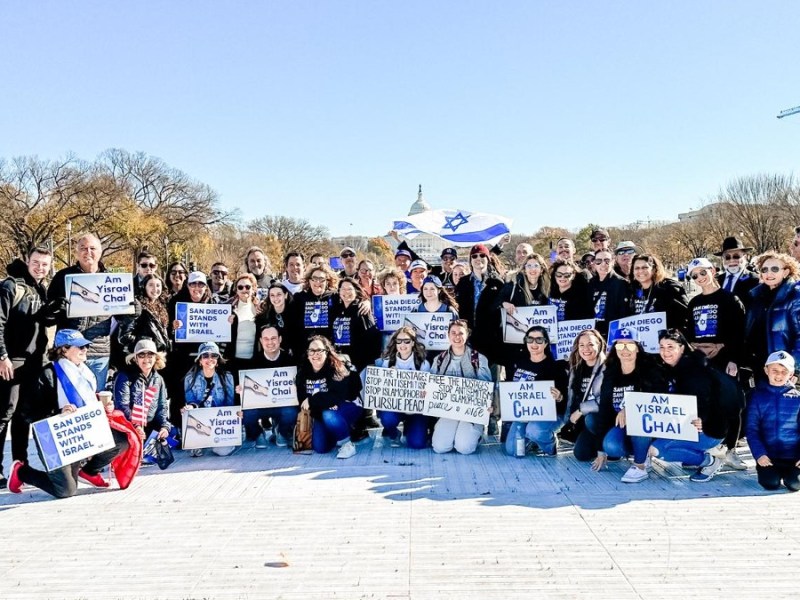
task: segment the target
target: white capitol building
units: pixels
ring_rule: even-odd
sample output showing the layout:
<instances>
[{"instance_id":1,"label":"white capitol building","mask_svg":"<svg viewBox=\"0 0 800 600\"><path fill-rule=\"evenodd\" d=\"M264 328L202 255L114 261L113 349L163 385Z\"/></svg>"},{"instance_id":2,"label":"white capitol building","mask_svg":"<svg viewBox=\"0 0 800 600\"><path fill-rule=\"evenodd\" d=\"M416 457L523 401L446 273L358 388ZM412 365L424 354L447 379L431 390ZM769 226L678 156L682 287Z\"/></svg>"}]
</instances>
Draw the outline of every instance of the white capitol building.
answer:
<instances>
[{"instance_id":1,"label":"white capitol building","mask_svg":"<svg viewBox=\"0 0 800 600\"><path fill-rule=\"evenodd\" d=\"M406 242L417 254L430 264L437 265L441 262L440 257L442 250L449 245L447 241L438 236L427 234L422 234L411 240L406 240ZM408 216L413 216L433 209L423 196L421 184L418 191L418 195L416 200L409 209ZM393 248L397 248L397 243L389 236L386 241L391 244Z\"/></svg>"}]
</instances>

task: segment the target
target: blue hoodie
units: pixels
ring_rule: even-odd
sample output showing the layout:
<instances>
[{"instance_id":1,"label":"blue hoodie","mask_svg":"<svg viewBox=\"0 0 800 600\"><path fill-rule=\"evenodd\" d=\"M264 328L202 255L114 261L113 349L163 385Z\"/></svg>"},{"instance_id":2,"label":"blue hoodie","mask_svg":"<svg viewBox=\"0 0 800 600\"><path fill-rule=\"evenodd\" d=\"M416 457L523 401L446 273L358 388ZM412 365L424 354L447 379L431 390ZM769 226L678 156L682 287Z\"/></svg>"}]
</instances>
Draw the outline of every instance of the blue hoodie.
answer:
<instances>
[{"instance_id":1,"label":"blue hoodie","mask_svg":"<svg viewBox=\"0 0 800 600\"><path fill-rule=\"evenodd\" d=\"M800 393L792 385L778 386L770 385L766 382L760 382L754 391L748 405L746 423L746 435L753 457L757 459L765 455L772 459L787 459L796 460L800 459Z\"/></svg>"}]
</instances>

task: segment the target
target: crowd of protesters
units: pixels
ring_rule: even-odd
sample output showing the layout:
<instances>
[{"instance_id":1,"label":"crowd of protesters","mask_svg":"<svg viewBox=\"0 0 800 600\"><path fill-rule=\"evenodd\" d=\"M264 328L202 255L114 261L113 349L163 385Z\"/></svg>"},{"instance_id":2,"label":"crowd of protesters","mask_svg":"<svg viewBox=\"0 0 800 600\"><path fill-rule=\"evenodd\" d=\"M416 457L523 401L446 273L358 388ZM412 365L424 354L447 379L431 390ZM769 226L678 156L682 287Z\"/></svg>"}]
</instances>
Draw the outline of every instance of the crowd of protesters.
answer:
<instances>
[{"instance_id":1,"label":"crowd of protesters","mask_svg":"<svg viewBox=\"0 0 800 600\"><path fill-rule=\"evenodd\" d=\"M98 401L97 392L112 391L113 406L142 441L152 435L180 440L181 422L191 408L240 405L240 370L296 366L298 406L240 411L246 447L289 447L298 411L308 409L313 419L313 451L350 459L372 428L393 447L471 454L490 436L498 436L507 454L553 457L569 449L593 471L604 471L609 461L631 459L622 481L634 484L648 479L653 460L682 463L695 483L709 481L724 468L747 470L739 452L749 443L759 483L766 489L800 490L800 395L795 386L800 366L800 265L790 253L769 250L757 256L737 237L724 238L716 255L694 258L674 279L656 254L644 252L630 241L613 243L605 229L591 232L591 251L578 257L573 239L559 239L550 258L541 257L528 243L518 244L506 265L502 248L476 244L465 253L446 247L437 266L427 264L405 241L396 250L394 264L379 267L350 247L342 248L336 272L324 256L289 252L277 270L260 247L249 248L240 265L212 264L207 275L176 261L161 269L153 253L140 252L133 277L135 312L124 316L68 317L67 274L104 273L101 240L89 233L76 241L77 263L58 271L47 286L52 254L42 247L8 265L8 277L0 286L0 468L7 435L11 431L11 470L0 472L0 485L16 493L29 484L60 498L75 494L79 481L107 488L103 468L137 441L114 429L114 447L87 460L45 473L29 465L30 423ZM558 412L555 421L515 422L501 414L496 394L488 427L465 421L362 408L363 374L370 365L490 381L549 381ZM683 393L697 398L697 441L658 439L627 434L624 404L626 392ZM373 296L417 296L416 312L449 314L448 350L427 352L411 326L381 332L373 314ZM557 360L546 327L527 327L522 344L505 343L501 325L523 307L554 305L559 321L594 318L595 326L578 334L567 360ZM231 305L231 342L176 343L175 332L183 326L175 307L181 302ZM610 329L609 324L626 316L665 312L667 325L659 334L659 353L647 353L634 328ZM213 448L216 455L231 455L235 447Z\"/></svg>"}]
</instances>

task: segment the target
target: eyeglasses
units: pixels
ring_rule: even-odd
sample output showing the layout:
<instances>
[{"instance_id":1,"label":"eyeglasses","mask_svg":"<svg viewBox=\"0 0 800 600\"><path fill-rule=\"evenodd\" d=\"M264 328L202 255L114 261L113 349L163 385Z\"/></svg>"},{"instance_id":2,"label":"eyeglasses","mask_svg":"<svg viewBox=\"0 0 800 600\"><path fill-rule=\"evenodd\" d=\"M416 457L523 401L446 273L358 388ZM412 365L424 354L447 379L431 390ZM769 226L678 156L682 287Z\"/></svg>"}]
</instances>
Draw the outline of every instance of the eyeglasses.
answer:
<instances>
[{"instance_id":1,"label":"eyeglasses","mask_svg":"<svg viewBox=\"0 0 800 600\"><path fill-rule=\"evenodd\" d=\"M741 254L726 254L722 256L724 260L739 260L744 256Z\"/></svg>"},{"instance_id":2,"label":"eyeglasses","mask_svg":"<svg viewBox=\"0 0 800 600\"><path fill-rule=\"evenodd\" d=\"M692 280L696 280L700 277L705 277L708 273L707 269L703 269L696 273L692 273L690 276Z\"/></svg>"},{"instance_id":3,"label":"eyeglasses","mask_svg":"<svg viewBox=\"0 0 800 600\"><path fill-rule=\"evenodd\" d=\"M340 255L342 259L343 258L351 258L355 257L355 254L350 252L345 252Z\"/></svg>"},{"instance_id":4,"label":"eyeglasses","mask_svg":"<svg viewBox=\"0 0 800 600\"><path fill-rule=\"evenodd\" d=\"M529 263L524 266L525 270L529 270L532 271L537 270L541 270L541 265L537 263Z\"/></svg>"},{"instance_id":5,"label":"eyeglasses","mask_svg":"<svg viewBox=\"0 0 800 600\"><path fill-rule=\"evenodd\" d=\"M546 344L545 338L540 336L535 337L531 336L525 336L523 341L527 344L531 344L542 345Z\"/></svg>"},{"instance_id":6,"label":"eyeglasses","mask_svg":"<svg viewBox=\"0 0 800 600\"><path fill-rule=\"evenodd\" d=\"M137 358L151 358L155 356L155 353L151 352L143 352L136 354Z\"/></svg>"},{"instance_id":7,"label":"eyeglasses","mask_svg":"<svg viewBox=\"0 0 800 600\"><path fill-rule=\"evenodd\" d=\"M327 353L326 352L328 351L325 349L311 348L310 347L306 353L310 356Z\"/></svg>"},{"instance_id":8,"label":"eyeglasses","mask_svg":"<svg viewBox=\"0 0 800 600\"><path fill-rule=\"evenodd\" d=\"M325 277L317 276L313 276L309 279L312 281L317 283L321 283L327 281L327 278Z\"/></svg>"},{"instance_id":9,"label":"eyeglasses","mask_svg":"<svg viewBox=\"0 0 800 600\"><path fill-rule=\"evenodd\" d=\"M638 349L636 342L619 342L615 343L615 348L622 350L631 352Z\"/></svg>"},{"instance_id":10,"label":"eyeglasses","mask_svg":"<svg viewBox=\"0 0 800 600\"><path fill-rule=\"evenodd\" d=\"M246 285L237 285L237 290L241 291L246 290L248 291L252 289L252 286L248 284Z\"/></svg>"},{"instance_id":11,"label":"eyeglasses","mask_svg":"<svg viewBox=\"0 0 800 600\"><path fill-rule=\"evenodd\" d=\"M559 279L568 279L572 277L572 272L565 273L563 272L555 272L555 277Z\"/></svg>"},{"instance_id":12,"label":"eyeglasses","mask_svg":"<svg viewBox=\"0 0 800 600\"><path fill-rule=\"evenodd\" d=\"M170 275L186 275L187 272L184 270L172 270L171 272L170 270Z\"/></svg>"},{"instance_id":13,"label":"eyeglasses","mask_svg":"<svg viewBox=\"0 0 800 600\"><path fill-rule=\"evenodd\" d=\"M615 252L615 254L620 255L631 255L636 253L636 249L622 249L624 250L619 250Z\"/></svg>"},{"instance_id":14,"label":"eyeglasses","mask_svg":"<svg viewBox=\"0 0 800 600\"><path fill-rule=\"evenodd\" d=\"M406 345L410 344L414 341L413 340L406 338L399 338L395 340L398 345Z\"/></svg>"},{"instance_id":15,"label":"eyeglasses","mask_svg":"<svg viewBox=\"0 0 800 600\"><path fill-rule=\"evenodd\" d=\"M601 236L597 237L591 238L591 241L594 242L601 242L608 241L609 238L608 237Z\"/></svg>"},{"instance_id":16,"label":"eyeglasses","mask_svg":"<svg viewBox=\"0 0 800 600\"><path fill-rule=\"evenodd\" d=\"M200 355L201 360L202 359L207 359L205 360L212 359L217 360L219 357L219 355L214 353L204 353Z\"/></svg>"},{"instance_id":17,"label":"eyeglasses","mask_svg":"<svg viewBox=\"0 0 800 600\"><path fill-rule=\"evenodd\" d=\"M598 265L603 264L611 264L612 260L613 259L607 258L603 259L595 259L593 260L594 264Z\"/></svg>"},{"instance_id":18,"label":"eyeglasses","mask_svg":"<svg viewBox=\"0 0 800 600\"><path fill-rule=\"evenodd\" d=\"M765 266L760 268L760 273L764 274L769 272L776 273L777 273L786 268L787 267L783 267L774 265L770 267Z\"/></svg>"},{"instance_id":19,"label":"eyeglasses","mask_svg":"<svg viewBox=\"0 0 800 600\"><path fill-rule=\"evenodd\" d=\"M486 258L488 258L486 254L480 253L476 253L471 255L471 259Z\"/></svg>"},{"instance_id":20,"label":"eyeglasses","mask_svg":"<svg viewBox=\"0 0 800 600\"><path fill-rule=\"evenodd\" d=\"M156 268L157 265L154 263L140 263L140 265L139 266L144 269L149 268L151 269Z\"/></svg>"},{"instance_id":21,"label":"eyeglasses","mask_svg":"<svg viewBox=\"0 0 800 600\"><path fill-rule=\"evenodd\" d=\"M224 276L228 275L228 271L218 270L219 269L215 269L211 271L212 274L217 275L222 275Z\"/></svg>"}]
</instances>

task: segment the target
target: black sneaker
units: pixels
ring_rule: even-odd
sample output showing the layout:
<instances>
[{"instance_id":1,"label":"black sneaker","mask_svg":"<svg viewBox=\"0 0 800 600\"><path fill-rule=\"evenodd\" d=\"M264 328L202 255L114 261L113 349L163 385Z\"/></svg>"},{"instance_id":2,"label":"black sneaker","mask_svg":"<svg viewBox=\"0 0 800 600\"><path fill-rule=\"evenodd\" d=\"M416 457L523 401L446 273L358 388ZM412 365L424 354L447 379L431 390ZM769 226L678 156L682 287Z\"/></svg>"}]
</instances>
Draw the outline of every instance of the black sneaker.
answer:
<instances>
[{"instance_id":1,"label":"black sneaker","mask_svg":"<svg viewBox=\"0 0 800 600\"><path fill-rule=\"evenodd\" d=\"M0 489L6 489L8 484L7 478L5 477L3 473L0 472Z\"/></svg>"}]
</instances>

